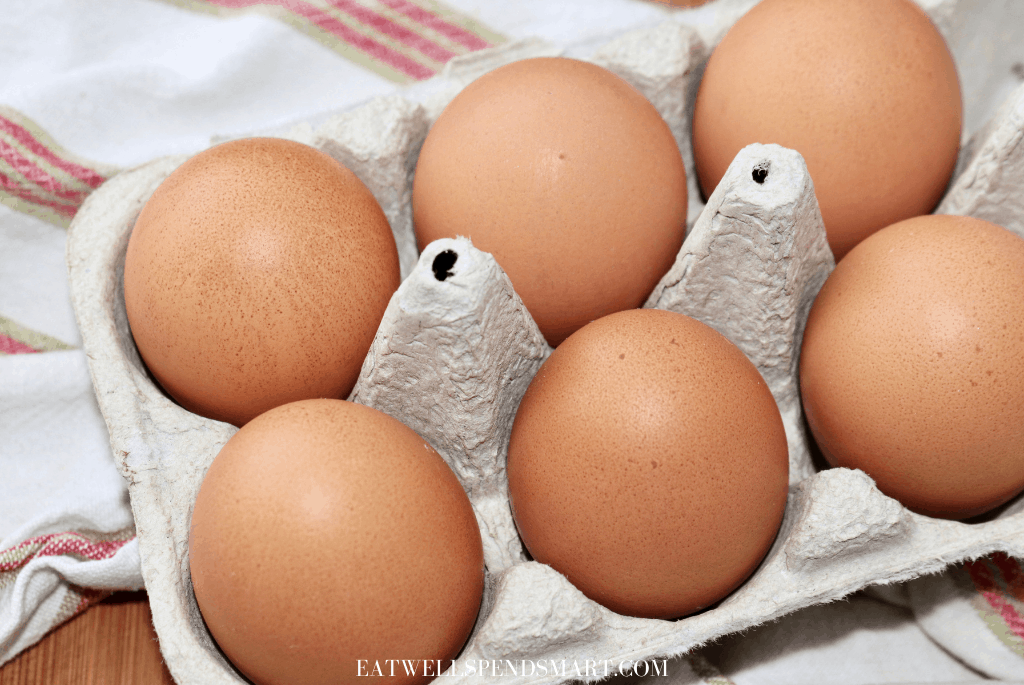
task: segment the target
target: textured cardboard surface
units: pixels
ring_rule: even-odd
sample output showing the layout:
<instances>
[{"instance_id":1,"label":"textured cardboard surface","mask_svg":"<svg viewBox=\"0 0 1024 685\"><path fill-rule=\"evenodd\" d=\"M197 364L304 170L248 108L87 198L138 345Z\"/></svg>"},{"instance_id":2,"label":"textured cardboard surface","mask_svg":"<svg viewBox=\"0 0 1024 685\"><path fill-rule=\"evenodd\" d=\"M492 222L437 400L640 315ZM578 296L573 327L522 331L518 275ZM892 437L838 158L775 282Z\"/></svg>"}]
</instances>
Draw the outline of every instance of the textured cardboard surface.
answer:
<instances>
[{"instance_id":1,"label":"textured cardboard surface","mask_svg":"<svg viewBox=\"0 0 1024 685\"><path fill-rule=\"evenodd\" d=\"M522 42L453 62L421 103L393 95L335 117L318 129L298 126L288 136L319 147L352 168L377 196L396 233L404 281L390 302L351 398L389 413L421 433L455 470L474 505L484 538L487 583L480 617L459 663L480 659L627 660L680 654L718 636L751 627L810 605L835 600L867 585L894 582L941 570L946 564L998 550L1024 556L1024 505L1019 497L989 522L970 524L936 520L914 514L878 491L863 472L841 469L817 472L811 460L796 381L799 344L810 303L834 265L807 170L799 154L775 145L753 145L740 152L705 208L696 192L688 137L689 114L708 47L750 2L720 0L720 25L699 29L672 22L623 36L597 51L592 58L630 81L658 107L678 140L691 177L691 230L674 264L645 305L683 312L710 324L739 345L765 377L782 411L790 445L791 489L782 529L768 556L751 579L713 609L675 622L622 617L590 601L550 567L526 560L511 517L504 466L507 441L519 399L550 350L499 265L464 239L436 241L417 257L409 202L416 157L430 124L450 97L476 76L512 59L559 52L538 41ZM187 540L192 507L206 468L236 429L186 412L164 396L148 377L132 341L124 309L122 274L127 239L140 209L155 187L184 159L168 158L122 173L99 188L82 207L69 231L68 258L72 296L97 395L120 471L128 481L137 526L144 576L165 661L179 683L237 683L242 679L216 650L199 614L189 580ZM960 171L938 211L981 216L1024 234L1024 87L1020 88L962 152ZM924 4L940 27L955 27L976 3L943 1ZM448 250L457 257L442 281L435 273L435 257ZM501 682L556 682L558 677L505 676Z\"/></svg>"}]
</instances>

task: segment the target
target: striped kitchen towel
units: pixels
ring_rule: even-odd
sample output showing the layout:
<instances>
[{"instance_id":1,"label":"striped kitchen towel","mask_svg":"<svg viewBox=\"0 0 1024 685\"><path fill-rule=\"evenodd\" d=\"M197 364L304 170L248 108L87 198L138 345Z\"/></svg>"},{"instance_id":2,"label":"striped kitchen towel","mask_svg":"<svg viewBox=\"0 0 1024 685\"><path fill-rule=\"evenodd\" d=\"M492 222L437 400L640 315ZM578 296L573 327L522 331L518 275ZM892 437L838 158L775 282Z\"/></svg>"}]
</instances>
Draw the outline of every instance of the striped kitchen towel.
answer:
<instances>
[{"instance_id":1,"label":"striped kitchen towel","mask_svg":"<svg viewBox=\"0 0 1024 685\"><path fill-rule=\"evenodd\" d=\"M916 579L906 584L910 603L918 623L933 640L974 669L991 678L1003 680L1024 681L1024 568L1019 560L997 553L984 558L957 565L940 574Z\"/></svg>"},{"instance_id":2,"label":"striped kitchen towel","mask_svg":"<svg viewBox=\"0 0 1024 685\"><path fill-rule=\"evenodd\" d=\"M534 36L565 45L595 45L630 28L658 23L668 10L656 4L631 0L520 0L513 3L473 0L120 0L100 3L51 0L3 3L0 20L0 236L0 665L110 589L138 587L142 583L127 491L110 458L107 430L98 412L67 289L64 255L65 229L89 193L116 172L162 155L192 153L206 146L212 137L273 129L354 105L437 73L449 59L508 40ZM861 599L788 617L759 631L734 637L718 663L682 658L670 677L655 682L755 685L770 682L822 682L804 663L834 664L842 652L850 663L876 655L884 643L905 645L923 659L933 653L911 619ZM1016 561L992 557L910 585L915 614L929 636L975 668L995 676L1023 679L1020 567ZM995 665L972 661L969 654L988 651ZM895 653L891 659L908 673L912 659ZM965 676L952 665L943 672L947 680ZM871 672L882 680L884 663Z\"/></svg>"},{"instance_id":3,"label":"striped kitchen towel","mask_svg":"<svg viewBox=\"0 0 1024 685\"><path fill-rule=\"evenodd\" d=\"M58 226L66 228L86 196L117 171L115 167L87 162L67 152L34 122L12 108L0 106L0 203Z\"/></svg>"},{"instance_id":4,"label":"striped kitchen towel","mask_svg":"<svg viewBox=\"0 0 1024 685\"><path fill-rule=\"evenodd\" d=\"M397 84L430 78L453 57L500 44L506 38L469 16L432 0L167 0L187 9L228 16L244 12L257 12L285 22L355 63Z\"/></svg>"},{"instance_id":5,"label":"striped kitchen towel","mask_svg":"<svg viewBox=\"0 0 1024 685\"><path fill-rule=\"evenodd\" d=\"M49 352L15 354L0 358L0 665L57 625L102 597L104 590L139 589L143 585L131 509L127 499L127 488L112 460L106 428L98 410L83 350L61 350Z\"/></svg>"},{"instance_id":6,"label":"striped kitchen towel","mask_svg":"<svg viewBox=\"0 0 1024 685\"><path fill-rule=\"evenodd\" d=\"M141 588L141 579L138 574L138 546L132 525L110 534L87 534L79 532L51 533L30 538L7 549L0 549L0 665L47 633L51 628L80 613L116 589Z\"/></svg>"},{"instance_id":7,"label":"striped kitchen towel","mask_svg":"<svg viewBox=\"0 0 1024 685\"><path fill-rule=\"evenodd\" d=\"M87 195L117 171L113 166L91 163L68 152L32 120L8 106L0 110L0 236L0 358L11 356L0 364L0 664L8 660L58 624L80 612L113 590L142 586L133 524L124 486L111 460L105 427L96 407L85 361L66 299L66 271L63 267L63 232Z\"/></svg>"},{"instance_id":8,"label":"striped kitchen towel","mask_svg":"<svg viewBox=\"0 0 1024 685\"><path fill-rule=\"evenodd\" d=\"M500 43L506 38L465 14L431 0L279 0L267 3L244 0L129 0L118 15L108 6L56 1L57 9L24 4L6 5L0 23L20 29L0 42L0 61L6 68L0 87L0 665L9 660L53 628L114 590L142 587L137 541L125 484L111 458L106 427L98 411L68 292L64 248L67 227L88 195L119 170L161 154L193 151L224 130L260 129L322 110L340 109L404 83L428 78L454 57Z\"/></svg>"}]
</instances>

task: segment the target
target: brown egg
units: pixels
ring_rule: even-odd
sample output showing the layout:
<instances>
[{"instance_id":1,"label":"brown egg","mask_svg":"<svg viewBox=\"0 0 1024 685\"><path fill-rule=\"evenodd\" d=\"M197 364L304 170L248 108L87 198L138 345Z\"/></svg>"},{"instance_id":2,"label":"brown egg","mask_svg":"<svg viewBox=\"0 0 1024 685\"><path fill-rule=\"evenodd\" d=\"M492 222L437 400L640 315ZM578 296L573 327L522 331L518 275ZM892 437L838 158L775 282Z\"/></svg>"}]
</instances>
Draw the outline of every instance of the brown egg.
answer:
<instances>
[{"instance_id":1,"label":"brown egg","mask_svg":"<svg viewBox=\"0 0 1024 685\"><path fill-rule=\"evenodd\" d=\"M348 396L391 296L400 282L397 250L389 224L374 197L354 174L327 155L311 147L282 139L258 138L230 142L209 149L187 160L157 188L136 221L127 249L124 271L125 304L132 334L144 362L159 384L187 410L240 426L270 408L298 399Z\"/></svg>"},{"instance_id":2,"label":"brown egg","mask_svg":"<svg viewBox=\"0 0 1024 685\"><path fill-rule=\"evenodd\" d=\"M693 613L722 599L754 571L774 540L782 520L788 489L788 450L782 418L766 383L743 353L713 329L684 315L646 308L609 315L582 328L554 351L532 382L519 407L509 445L507 472L513 512L522 539L534 558L555 568L591 599L621 614L652 618L671 618Z\"/></svg>"},{"instance_id":3,"label":"brown egg","mask_svg":"<svg viewBox=\"0 0 1024 685\"><path fill-rule=\"evenodd\" d=\"M698 92L693 120L693 144L697 172L703 192L710 196L738 151L750 143L779 144L802 153L812 178L833 253L838 261L863 238L891 223L933 211L952 175L959 148L962 120L961 94L955 64L941 35L918 5L910 0L762 0L732 27L710 58Z\"/></svg>"},{"instance_id":4,"label":"brown egg","mask_svg":"<svg viewBox=\"0 0 1024 685\"><path fill-rule=\"evenodd\" d=\"M420 249L437 238L467 236L477 248L492 254L505 272L549 343L555 346L584 324L609 313L640 306L673 262L685 236L687 201L685 167L671 131L649 101L619 77L596 65L566 58L536 58L513 63L490 72L466 87L446 108L428 134L418 161L412 194L415 229Z\"/></svg>"},{"instance_id":5,"label":"brown egg","mask_svg":"<svg viewBox=\"0 0 1024 685\"><path fill-rule=\"evenodd\" d=\"M340 400L308 400L282 406L257 417L234 435L217 455L203 481L192 516L188 555L192 582L204 621L226 657L256 685L302 685L364 682L379 663L372 681L391 684L429 682L420 663L413 678L398 662L393 678L387 660L441 660L446 669L468 637L480 607L484 579L482 541L472 506L454 474L437 453L409 428L377 410Z\"/></svg>"},{"instance_id":6,"label":"brown egg","mask_svg":"<svg viewBox=\"0 0 1024 685\"><path fill-rule=\"evenodd\" d=\"M943 518L965 518L987 511L1024 490L1024 240L989 222L965 217L928 216L902 221L877 233L850 252L829 277L813 305L804 335L800 365L801 392L808 423L824 456L833 465L861 469L874 478L880 490L915 511Z\"/></svg>"}]
</instances>

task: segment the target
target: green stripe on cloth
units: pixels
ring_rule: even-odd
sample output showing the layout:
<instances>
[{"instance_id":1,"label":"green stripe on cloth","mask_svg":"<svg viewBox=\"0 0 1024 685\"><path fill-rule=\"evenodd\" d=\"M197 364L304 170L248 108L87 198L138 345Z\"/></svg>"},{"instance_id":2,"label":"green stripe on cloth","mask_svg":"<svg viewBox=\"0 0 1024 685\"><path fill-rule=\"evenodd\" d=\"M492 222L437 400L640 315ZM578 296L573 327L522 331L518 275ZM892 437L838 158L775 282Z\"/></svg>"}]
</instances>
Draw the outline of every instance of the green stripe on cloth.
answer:
<instances>
[{"instance_id":1,"label":"green stripe on cloth","mask_svg":"<svg viewBox=\"0 0 1024 685\"><path fill-rule=\"evenodd\" d=\"M53 224L66 228L77 210L90 192L118 171L116 167L94 163L70 154L39 126L27 117L12 108L0 106L0 203L17 211L31 215Z\"/></svg>"},{"instance_id":2,"label":"green stripe on cloth","mask_svg":"<svg viewBox=\"0 0 1024 685\"><path fill-rule=\"evenodd\" d=\"M4 205L17 212L32 216L45 222L65 229L69 227L72 217L51 207L43 205L29 199L24 199L13 195L0 188L0 205Z\"/></svg>"},{"instance_id":3,"label":"green stripe on cloth","mask_svg":"<svg viewBox=\"0 0 1024 685\"><path fill-rule=\"evenodd\" d=\"M970 603L978 615L997 639L1018 656L1024 657L1024 602L1013 594L1021 594L1019 584L1020 568L1016 561L998 553L991 557L965 563L951 572L958 584L969 587L975 592ZM1015 575L1008 566L1012 565L1017 570Z\"/></svg>"},{"instance_id":4,"label":"green stripe on cloth","mask_svg":"<svg viewBox=\"0 0 1024 685\"><path fill-rule=\"evenodd\" d=\"M6 336L32 348L39 352L46 352L76 349L75 347L49 335L27 328L8 318L0 315L0 335ZM0 350L0 355L6 354Z\"/></svg>"},{"instance_id":5,"label":"green stripe on cloth","mask_svg":"<svg viewBox=\"0 0 1024 685\"><path fill-rule=\"evenodd\" d=\"M432 77L452 58L504 42L506 38L470 17L433 0L163 0L184 9L226 17L252 12L265 15L287 24L360 66L396 83L407 83Z\"/></svg>"},{"instance_id":6,"label":"green stripe on cloth","mask_svg":"<svg viewBox=\"0 0 1024 685\"><path fill-rule=\"evenodd\" d=\"M434 0L418 0L417 4L447 21L460 27L484 40L492 46L498 45L507 41L507 37L491 29L475 19L460 13Z\"/></svg>"}]
</instances>

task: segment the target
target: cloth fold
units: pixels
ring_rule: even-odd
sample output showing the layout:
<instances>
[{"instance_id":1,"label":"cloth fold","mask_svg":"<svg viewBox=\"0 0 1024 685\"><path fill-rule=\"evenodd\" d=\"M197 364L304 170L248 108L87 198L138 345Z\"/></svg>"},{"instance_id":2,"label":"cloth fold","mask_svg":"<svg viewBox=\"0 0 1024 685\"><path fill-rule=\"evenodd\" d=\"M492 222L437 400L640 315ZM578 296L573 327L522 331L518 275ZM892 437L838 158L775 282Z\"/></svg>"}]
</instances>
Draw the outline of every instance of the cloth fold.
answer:
<instances>
[{"instance_id":1,"label":"cloth fold","mask_svg":"<svg viewBox=\"0 0 1024 685\"><path fill-rule=\"evenodd\" d=\"M0 356L0 665L55 627L103 596L103 591L141 588L143 584L127 487L113 463L106 427L97 407L84 353L79 350Z\"/></svg>"},{"instance_id":2,"label":"cloth fold","mask_svg":"<svg viewBox=\"0 0 1024 685\"><path fill-rule=\"evenodd\" d=\"M737 685L859 685L867 683L894 683L972 681L981 680L981 675L952 654L933 642L919 628L911 611L878 600L862 592L838 602L810 607L745 633L725 637L705 650L706 657Z\"/></svg>"},{"instance_id":3,"label":"cloth fold","mask_svg":"<svg viewBox=\"0 0 1024 685\"><path fill-rule=\"evenodd\" d=\"M995 554L987 558L957 565L940 574L914 579L905 585L918 626L935 642L956 655L972 668L990 678L1024 682L1024 574L1018 561L1001 554Z\"/></svg>"},{"instance_id":4,"label":"cloth fold","mask_svg":"<svg viewBox=\"0 0 1024 685\"><path fill-rule=\"evenodd\" d=\"M112 590L142 587L138 549L126 487L112 460L105 424L99 413L68 294L64 250L67 224L89 192L119 170L165 155L197 152L213 140L312 122L438 73L452 57L514 39L538 37L566 47L569 55L582 57L614 36L689 12L693 26L711 26L715 2L695 10L677 10L641 0L521 0L514 3L474 0L110 0L98 4L81 0L5 1L0 12L0 324L0 666L54 627ZM980 676L1024 681L1023 575L1015 561L991 558L900 586L805 610L743 634L731 636L675 662L668 677L625 678L621 682L759 685L813 683L978 682ZM1008 48L994 51L1002 70L989 81L968 82L968 122L981 121L1008 77L1002 67L1024 57L1024 49L983 30L1020 11L1002 0L977 0L953 27L954 52L976 74L986 53L974 45L992 35Z\"/></svg>"}]
</instances>

